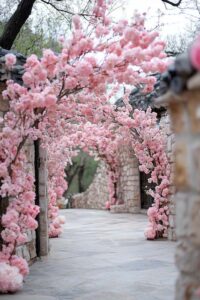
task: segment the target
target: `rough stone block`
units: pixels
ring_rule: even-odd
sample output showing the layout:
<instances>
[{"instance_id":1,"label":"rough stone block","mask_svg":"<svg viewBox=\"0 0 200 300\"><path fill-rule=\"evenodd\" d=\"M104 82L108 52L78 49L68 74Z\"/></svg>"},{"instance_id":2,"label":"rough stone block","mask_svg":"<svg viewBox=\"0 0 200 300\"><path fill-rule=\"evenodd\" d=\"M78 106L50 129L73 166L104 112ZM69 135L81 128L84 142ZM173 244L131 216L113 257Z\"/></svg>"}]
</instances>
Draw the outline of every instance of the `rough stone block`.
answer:
<instances>
[{"instance_id":1,"label":"rough stone block","mask_svg":"<svg viewBox=\"0 0 200 300\"><path fill-rule=\"evenodd\" d=\"M31 240L33 241L29 244L29 247L30 259L33 259L37 257L36 251L36 247L35 240Z\"/></svg>"},{"instance_id":2,"label":"rough stone block","mask_svg":"<svg viewBox=\"0 0 200 300\"><path fill-rule=\"evenodd\" d=\"M185 132L187 127L187 124L185 119L184 118L184 105L181 103L171 102L169 108L170 108L172 123L172 128L174 133L178 133Z\"/></svg>"},{"instance_id":3,"label":"rough stone block","mask_svg":"<svg viewBox=\"0 0 200 300\"><path fill-rule=\"evenodd\" d=\"M188 101L188 114L190 122L191 130L194 133L200 133L200 102L199 95L198 97L192 98Z\"/></svg>"},{"instance_id":4,"label":"rough stone block","mask_svg":"<svg viewBox=\"0 0 200 300\"><path fill-rule=\"evenodd\" d=\"M185 141L178 141L176 146L175 155L176 160L175 169L175 178L174 176L175 185L176 185L178 189L185 189L188 185L188 171L186 163L186 158L188 154L187 145L183 142Z\"/></svg>"},{"instance_id":5,"label":"rough stone block","mask_svg":"<svg viewBox=\"0 0 200 300\"><path fill-rule=\"evenodd\" d=\"M24 245L22 249L23 257L25 259L27 260L25 261L30 261L30 255L27 244L25 245Z\"/></svg>"}]
</instances>

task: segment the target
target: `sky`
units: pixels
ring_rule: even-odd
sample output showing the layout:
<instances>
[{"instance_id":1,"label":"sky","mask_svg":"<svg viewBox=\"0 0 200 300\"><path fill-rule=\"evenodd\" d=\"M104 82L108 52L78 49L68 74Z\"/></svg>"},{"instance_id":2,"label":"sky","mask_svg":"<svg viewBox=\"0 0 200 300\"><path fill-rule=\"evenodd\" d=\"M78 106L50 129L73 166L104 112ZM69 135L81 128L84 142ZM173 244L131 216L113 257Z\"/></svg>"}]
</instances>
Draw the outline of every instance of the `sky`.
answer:
<instances>
[{"instance_id":1,"label":"sky","mask_svg":"<svg viewBox=\"0 0 200 300\"><path fill-rule=\"evenodd\" d=\"M180 14L180 10L176 8L169 5L165 5L161 0L123 0L124 2L123 8L119 9L115 14L119 17L123 15L126 18L131 18L135 9L141 12L147 12L147 23L150 28L155 28L158 24L158 15L163 14L159 21L162 26L160 26L160 31L164 36L174 34L180 33L184 33L188 28L190 26L190 22L186 15Z\"/></svg>"},{"instance_id":2,"label":"sky","mask_svg":"<svg viewBox=\"0 0 200 300\"><path fill-rule=\"evenodd\" d=\"M186 32L190 30L190 23L186 16L187 15L180 14L180 10L170 5L166 5L160 0L118 0L120 4L123 3L122 7L115 11L113 15L116 19L125 18L130 19L136 9L141 12L147 12L147 22L146 24L149 29L153 29L157 28L159 22L159 30L163 38L169 35L175 35L180 33L184 34ZM38 1L38 6L41 12L44 16L48 15L49 10L48 10L46 5L42 4L42 2ZM86 0L72 0L72 4L74 5L78 2L84 1ZM191 4L194 1L188 0ZM158 18L159 14L162 15L160 18ZM35 15L37 21L37 12ZM1 2L6 0L0 0ZM200 0L198 0L198 1L200 5ZM176 1L178 0L171 0ZM200 19L199 15L198 18Z\"/></svg>"}]
</instances>

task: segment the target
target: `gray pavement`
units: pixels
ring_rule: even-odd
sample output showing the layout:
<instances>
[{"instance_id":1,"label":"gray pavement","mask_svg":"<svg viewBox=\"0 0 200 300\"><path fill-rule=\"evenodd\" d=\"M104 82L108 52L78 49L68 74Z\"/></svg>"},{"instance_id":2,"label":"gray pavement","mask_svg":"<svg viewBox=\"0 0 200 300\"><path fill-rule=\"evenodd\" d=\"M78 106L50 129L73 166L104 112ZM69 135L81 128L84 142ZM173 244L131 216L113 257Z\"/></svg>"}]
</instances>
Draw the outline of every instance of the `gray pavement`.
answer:
<instances>
[{"instance_id":1,"label":"gray pavement","mask_svg":"<svg viewBox=\"0 0 200 300\"><path fill-rule=\"evenodd\" d=\"M144 215L120 214L111 214L105 211L87 210L62 210L61 213L65 215L67 220L64 226L64 232L60 238L51 240L51 251L49 256L37 262L31 266L30 274L26 279L23 290L15 295L11 295L1 296L2 300L118 300L173 300L174 288L174 284L177 273L174 264L174 255L175 243L166 240L146 241L144 237L144 232L147 222L147 217Z\"/></svg>"}]
</instances>

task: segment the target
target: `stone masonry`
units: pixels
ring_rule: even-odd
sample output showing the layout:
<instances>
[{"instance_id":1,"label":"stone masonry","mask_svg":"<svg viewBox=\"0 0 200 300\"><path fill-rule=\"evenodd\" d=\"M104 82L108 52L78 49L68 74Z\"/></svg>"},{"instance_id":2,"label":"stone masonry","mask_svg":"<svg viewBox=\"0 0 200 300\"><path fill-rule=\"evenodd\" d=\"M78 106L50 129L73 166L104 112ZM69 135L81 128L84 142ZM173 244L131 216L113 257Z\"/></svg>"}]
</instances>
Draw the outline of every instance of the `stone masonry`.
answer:
<instances>
[{"instance_id":1,"label":"stone masonry","mask_svg":"<svg viewBox=\"0 0 200 300\"><path fill-rule=\"evenodd\" d=\"M28 240L26 244L21 246L17 247L16 251L17 255L24 257L28 262L32 262L38 255L42 256L48 254L49 247L48 242L48 229L47 210L48 206L47 187L47 177L46 158L46 154L43 149L39 149L39 157L40 165L38 170L40 174L38 183L39 189L39 198L40 214L38 219L39 223L39 229L37 232L39 243L39 249L38 254L36 248L36 231L32 230L27 231ZM11 70L6 70L4 63L5 59L4 57L9 51L0 48L0 117L3 117L8 110L9 109L9 105L7 101L3 100L2 95L2 91L6 89L6 80L11 79L18 83L22 83L23 66L22 66L26 59L20 54L16 54L17 61L17 65ZM23 150L25 151L27 159L27 170L34 174L35 174L35 149L33 141L27 141L25 145ZM0 202L0 217L6 210L6 205Z\"/></svg>"},{"instance_id":2,"label":"stone masonry","mask_svg":"<svg viewBox=\"0 0 200 300\"><path fill-rule=\"evenodd\" d=\"M101 162L98 167L92 183L85 192L78 194L74 195L73 197L73 201L72 206L75 208L97 209L105 209L105 204L109 199L108 181L108 177L107 173L106 166L103 162Z\"/></svg>"},{"instance_id":3,"label":"stone masonry","mask_svg":"<svg viewBox=\"0 0 200 300\"><path fill-rule=\"evenodd\" d=\"M36 234L34 230L30 230L26 232L28 237L28 240L26 244L22 246L17 247L16 252L17 255L21 256L27 260L27 261L31 261L35 259L36 257ZM27 142L25 146L25 150L28 162L27 167L31 172L34 172L34 150L33 143ZM3 101L2 96L0 96L0 117L3 117L6 112L7 112L9 108L8 104L4 99ZM6 84L1 82L1 92L6 88Z\"/></svg>"},{"instance_id":4,"label":"stone masonry","mask_svg":"<svg viewBox=\"0 0 200 300\"><path fill-rule=\"evenodd\" d=\"M176 230L178 242L176 252L176 262L179 272L176 288L176 300L195 300L199 299L200 289L200 202L200 114L200 74L195 75L189 64L189 59L180 57L175 62L175 67L172 74L168 73L171 76L169 90L160 100L160 104L164 102L168 104L173 126L173 130L176 138L175 147L175 166L174 183L177 190L175 195L176 205L176 222L177 226ZM185 85L180 85L177 91L177 82L181 83L184 78ZM179 75L179 81L176 80Z\"/></svg>"},{"instance_id":5,"label":"stone masonry","mask_svg":"<svg viewBox=\"0 0 200 300\"><path fill-rule=\"evenodd\" d=\"M111 213L141 213L141 204L140 179L139 164L137 159L134 154L133 150L128 146L124 146L120 148L119 159L119 177L117 183L117 204L111 206ZM83 193L75 195L73 204L75 208L86 208L105 209L105 202L109 199L108 182L108 176L104 167L100 167L97 172L93 181L87 191ZM175 187L173 183L174 169L174 149L175 137L171 129L170 115L165 110L160 117L159 125L163 133L167 135L166 149L171 169L171 182L169 200L170 201L169 205L170 209L169 222L168 239L172 240L176 240L176 235L175 231L176 227L176 221L175 200L174 195L175 191Z\"/></svg>"},{"instance_id":6,"label":"stone masonry","mask_svg":"<svg viewBox=\"0 0 200 300\"><path fill-rule=\"evenodd\" d=\"M122 146L120 150L119 157L119 176L117 184L117 205L111 206L111 212L118 213L116 212L139 213L141 209L140 190L140 176L138 166L138 161L134 154L133 150L128 146Z\"/></svg>"},{"instance_id":7,"label":"stone masonry","mask_svg":"<svg viewBox=\"0 0 200 300\"><path fill-rule=\"evenodd\" d=\"M111 206L111 213L120 213L125 212L138 213L140 210L140 192L139 175L138 162L133 152L129 147L124 147L120 149L119 176L117 186L117 204ZM103 209L105 209L105 204L109 197L108 180L108 176L105 164L102 161L97 169L97 170L93 181L87 190L83 193L77 194L73 196L73 207L76 208Z\"/></svg>"}]
</instances>

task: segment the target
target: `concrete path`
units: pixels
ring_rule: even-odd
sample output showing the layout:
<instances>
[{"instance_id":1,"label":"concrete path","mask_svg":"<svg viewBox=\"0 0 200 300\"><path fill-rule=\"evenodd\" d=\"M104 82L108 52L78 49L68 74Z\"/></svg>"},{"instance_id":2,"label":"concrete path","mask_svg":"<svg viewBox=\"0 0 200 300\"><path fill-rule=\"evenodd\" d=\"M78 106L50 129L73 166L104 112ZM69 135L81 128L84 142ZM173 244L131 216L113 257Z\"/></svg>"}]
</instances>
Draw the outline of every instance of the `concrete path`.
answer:
<instances>
[{"instance_id":1,"label":"concrete path","mask_svg":"<svg viewBox=\"0 0 200 300\"><path fill-rule=\"evenodd\" d=\"M176 270L174 266L174 255L175 243L161 240L155 241L146 241L143 232L147 222L147 218L143 215L121 214L110 214L110 212L90 210L62 210L62 214L66 215L67 221L64 232L61 238L51 240L51 252L49 257L35 263L31 268L30 274L26 280L23 291L15 295L0 296L2 300L173 300L174 288L174 284L176 276Z\"/></svg>"}]
</instances>

